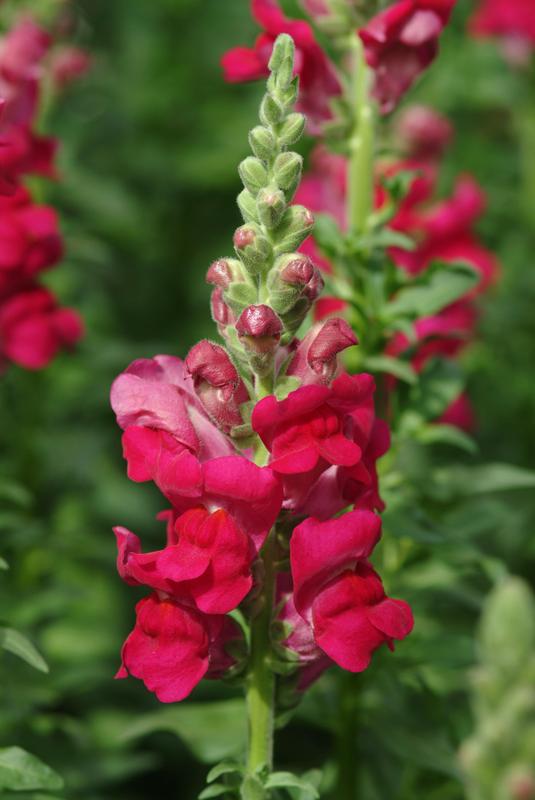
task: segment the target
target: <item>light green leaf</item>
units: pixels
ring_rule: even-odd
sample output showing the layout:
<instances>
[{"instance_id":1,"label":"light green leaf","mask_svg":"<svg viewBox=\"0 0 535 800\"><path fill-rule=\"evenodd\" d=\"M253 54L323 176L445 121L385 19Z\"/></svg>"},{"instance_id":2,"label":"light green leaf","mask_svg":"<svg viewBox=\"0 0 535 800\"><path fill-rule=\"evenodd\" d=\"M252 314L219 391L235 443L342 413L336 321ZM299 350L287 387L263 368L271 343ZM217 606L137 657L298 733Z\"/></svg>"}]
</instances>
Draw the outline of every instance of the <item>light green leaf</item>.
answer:
<instances>
[{"instance_id":1,"label":"light green leaf","mask_svg":"<svg viewBox=\"0 0 535 800\"><path fill-rule=\"evenodd\" d=\"M201 762L212 764L224 759L239 755L244 751L246 739L246 730L244 702L240 699L202 703L192 703L178 707L163 708L132 721L122 738L128 740L150 734L156 731L167 731L177 735Z\"/></svg>"},{"instance_id":2,"label":"light green leaf","mask_svg":"<svg viewBox=\"0 0 535 800\"><path fill-rule=\"evenodd\" d=\"M419 318L433 314L457 300L476 286L480 277L474 268L464 263L441 264L429 269L419 278L415 279L411 285L401 289L387 305L385 312L387 320L398 316L409 316L415 318Z\"/></svg>"},{"instance_id":3,"label":"light green leaf","mask_svg":"<svg viewBox=\"0 0 535 800\"><path fill-rule=\"evenodd\" d=\"M363 363L363 368L372 372L380 372L390 374L410 384L414 384L417 380L417 376L411 365L406 361L388 356L372 356L365 359Z\"/></svg>"},{"instance_id":4,"label":"light green leaf","mask_svg":"<svg viewBox=\"0 0 535 800\"><path fill-rule=\"evenodd\" d=\"M22 659L37 670L47 673L49 671L48 666L40 654L34 646L24 635L13 629L5 627L0 627L0 645L3 649L8 651Z\"/></svg>"},{"instance_id":5,"label":"light green leaf","mask_svg":"<svg viewBox=\"0 0 535 800\"><path fill-rule=\"evenodd\" d=\"M478 448L477 443L466 433L455 426L444 424L433 424L422 427L418 433L418 440L424 444L428 445L437 444L448 444L459 448L471 454L477 453Z\"/></svg>"},{"instance_id":6,"label":"light green leaf","mask_svg":"<svg viewBox=\"0 0 535 800\"><path fill-rule=\"evenodd\" d=\"M311 799L319 798L319 794L316 788L311 784L301 779L292 773L288 772L278 772L270 774L264 786L269 789L274 788L296 788L307 792Z\"/></svg>"},{"instance_id":7,"label":"light green leaf","mask_svg":"<svg viewBox=\"0 0 535 800\"><path fill-rule=\"evenodd\" d=\"M198 796L198 800L208 800L215 797L220 797L225 794L229 794L229 787L225 786L226 785L216 783L209 786L204 789Z\"/></svg>"},{"instance_id":8,"label":"light green leaf","mask_svg":"<svg viewBox=\"0 0 535 800\"><path fill-rule=\"evenodd\" d=\"M426 419L431 420L437 420L451 404L462 392L464 385L464 378L458 365L444 359L434 359L420 375L420 379L417 386L411 394L411 406Z\"/></svg>"},{"instance_id":9,"label":"light green leaf","mask_svg":"<svg viewBox=\"0 0 535 800\"><path fill-rule=\"evenodd\" d=\"M57 773L33 755L18 747L14 746L0 749L0 791L5 789L19 791L44 790L54 790L61 789L63 785L63 780Z\"/></svg>"},{"instance_id":10,"label":"light green leaf","mask_svg":"<svg viewBox=\"0 0 535 800\"><path fill-rule=\"evenodd\" d=\"M240 794L241 800L265 800L266 796L266 793L263 785L259 778L253 775L247 775L245 778L240 789Z\"/></svg>"},{"instance_id":11,"label":"light green leaf","mask_svg":"<svg viewBox=\"0 0 535 800\"><path fill-rule=\"evenodd\" d=\"M7 570L9 569L9 565L7 561L1 557L0 558L0 569L3 570Z\"/></svg>"},{"instance_id":12,"label":"light green leaf","mask_svg":"<svg viewBox=\"0 0 535 800\"><path fill-rule=\"evenodd\" d=\"M213 767L209 772L206 779L207 783L211 783L223 775L227 774L242 773L243 769L237 762L226 760Z\"/></svg>"},{"instance_id":13,"label":"light green leaf","mask_svg":"<svg viewBox=\"0 0 535 800\"><path fill-rule=\"evenodd\" d=\"M492 463L473 467L459 466L443 468L436 471L436 479L445 489L454 494L466 496L503 491L522 489L535 488L535 472L508 464L500 463Z\"/></svg>"}]
</instances>

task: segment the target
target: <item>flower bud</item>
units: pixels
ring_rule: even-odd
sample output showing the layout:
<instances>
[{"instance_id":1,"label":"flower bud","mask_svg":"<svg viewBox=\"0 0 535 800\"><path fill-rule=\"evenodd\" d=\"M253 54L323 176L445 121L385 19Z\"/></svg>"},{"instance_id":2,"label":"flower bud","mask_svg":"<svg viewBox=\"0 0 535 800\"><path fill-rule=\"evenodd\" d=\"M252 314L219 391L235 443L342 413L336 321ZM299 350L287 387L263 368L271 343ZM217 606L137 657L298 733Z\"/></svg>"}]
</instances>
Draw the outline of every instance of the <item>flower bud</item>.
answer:
<instances>
[{"instance_id":1,"label":"flower bud","mask_svg":"<svg viewBox=\"0 0 535 800\"><path fill-rule=\"evenodd\" d=\"M338 354L347 348L358 343L357 338L348 324L342 318L331 318L324 322L313 327L298 346L294 357L287 370L287 375L294 375L300 378L303 384L321 384L328 385L335 376L338 369Z\"/></svg>"},{"instance_id":2,"label":"flower bud","mask_svg":"<svg viewBox=\"0 0 535 800\"><path fill-rule=\"evenodd\" d=\"M240 410L240 405L249 400L248 392L228 354L223 347L207 340L202 340L189 351L185 361L186 368L193 380L195 391L201 402L209 415L220 428L227 433L235 426L244 424Z\"/></svg>"},{"instance_id":3,"label":"flower bud","mask_svg":"<svg viewBox=\"0 0 535 800\"><path fill-rule=\"evenodd\" d=\"M282 33L276 38L268 64L270 72L275 73L279 71L284 61L289 60L293 62L295 49L293 39L287 33Z\"/></svg>"},{"instance_id":4,"label":"flower bud","mask_svg":"<svg viewBox=\"0 0 535 800\"><path fill-rule=\"evenodd\" d=\"M268 279L268 286L270 290L270 303L277 312L283 314L288 313L300 298L306 298L309 308L323 290L323 280L319 271L305 254L296 253L280 257L277 262Z\"/></svg>"},{"instance_id":5,"label":"flower bud","mask_svg":"<svg viewBox=\"0 0 535 800\"><path fill-rule=\"evenodd\" d=\"M284 147L291 146L301 138L304 130L306 121L304 115L297 112L293 112L287 116L287 117L279 132L279 144Z\"/></svg>"},{"instance_id":6,"label":"flower bud","mask_svg":"<svg viewBox=\"0 0 535 800\"><path fill-rule=\"evenodd\" d=\"M274 136L268 128L259 125L252 129L249 134L249 143L251 148L256 156L264 161L270 161L277 147L277 144Z\"/></svg>"},{"instance_id":7,"label":"flower bud","mask_svg":"<svg viewBox=\"0 0 535 800\"><path fill-rule=\"evenodd\" d=\"M260 222L270 229L276 227L279 223L287 207L285 196L283 192L274 187L268 187L263 189L258 193L256 205Z\"/></svg>"},{"instance_id":8,"label":"flower bud","mask_svg":"<svg viewBox=\"0 0 535 800\"><path fill-rule=\"evenodd\" d=\"M284 108L281 103L276 100L271 94L266 93L261 103L259 113L260 119L263 124L270 127L276 126L280 123L284 116Z\"/></svg>"},{"instance_id":9,"label":"flower bud","mask_svg":"<svg viewBox=\"0 0 535 800\"><path fill-rule=\"evenodd\" d=\"M233 240L236 251L245 267L251 273L256 274L268 266L266 263L270 259L272 252L271 245L262 233L259 227L251 223L248 223L238 228L235 232Z\"/></svg>"},{"instance_id":10,"label":"flower bud","mask_svg":"<svg viewBox=\"0 0 535 800\"><path fill-rule=\"evenodd\" d=\"M287 209L278 231L278 241L275 252L280 254L295 250L296 251L312 230L314 224L314 220L313 216L309 210L303 206L299 205L293 205Z\"/></svg>"},{"instance_id":11,"label":"flower bud","mask_svg":"<svg viewBox=\"0 0 535 800\"><path fill-rule=\"evenodd\" d=\"M277 266L279 267L281 280L292 285L305 286L312 278L315 272L315 268L310 258L302 253L295 253L284 257L277 262Z\"/></svg>"},{"instance_id":12,"label":"flower bud","mask_svg":"<svg viewBox=\"0 0 535 800\"><path fill-rule=\"evenodd\" d=\"M253 156L249 156L242 161L238 168L240 177L246 189L250 191L254 197L261 188L267 185L268 181L268 175L265 167L261 160Z\"/></svg>"},{"instance_id":13,"label":"flower bud","mask_svg":"<svg viewBox=\"0 0 535 800\"><path fill-rule=\"evenodd\" d=\"M527 766L523 767L521 766L514 769L508 779L508 789L511 800L535 800L535 771Z\"/></svg>"},{"instance_id":14,"label":"flower bud","mask_svg":"<svg viewBox=\"0 0 535 800\"><path fill-rule=\"evenodd\" d=\"M212 319L217 323L219 332L223 335L224 328L229 325L234 324L235 318L231 310L224 299L222 288L217 287L212 291L210 303Z\"/></svg>"},{"instance_id":15,"label":"flower bud","mask_svg":"<svg viewBox=\"0 0 535 800\"><path fill-rule=\"evenodd\" d=\"M302 157L298 154L293 152L282 152L276 159L274 165L274 177L277 185L288 192L292 197L299 183L301 176L303 161Z\"/></svg>"},{"instance_id":16,"label":"flower bud","mask_svg":"<svg viewBox=\"0 0 535 800\"><path fill-rule=\"evenodd\" d=\"M277 348L282 331L282 322L275 312L268 305L251 305L242 312L236 324L236 329L240 338L248 350L260 353L272 352Z\"/></svg>"},{"instance_id":17,"label":"flower bud","mask_svg":"<svg viewBox=\"0 0 535 800\"><path fill-rule=\"evenodd\" d=\"M212 263L207 272L206 277L206 282L225 290L232 282L244 280L241 274L242 268L241 263L235 259L218 259Z\"/></svg>"},{"instance_id":18,"label":"flower bud","mask_svg":"<svg viewBox=\"0 0 535 800\"><path fill-rule=\"evenodd\" d=\"M248 189L243 189L237 197L237 203L245 223L251 222L255 224L259 222L257 207L255 198Z\"/></svg>"},{"instance_id":19,"label":"flower bud","mask_svg":"<svg viewBox=\"0 0 535 800\"><path fill-rule=\"evenodd\" d=\"M421 105L414 105L405 110L398 119L396 127L398 136L405 150L410 157L417 158L439 158L453 138L453 128L448 119L431 108Z\"/></svg>"}]
</instances>

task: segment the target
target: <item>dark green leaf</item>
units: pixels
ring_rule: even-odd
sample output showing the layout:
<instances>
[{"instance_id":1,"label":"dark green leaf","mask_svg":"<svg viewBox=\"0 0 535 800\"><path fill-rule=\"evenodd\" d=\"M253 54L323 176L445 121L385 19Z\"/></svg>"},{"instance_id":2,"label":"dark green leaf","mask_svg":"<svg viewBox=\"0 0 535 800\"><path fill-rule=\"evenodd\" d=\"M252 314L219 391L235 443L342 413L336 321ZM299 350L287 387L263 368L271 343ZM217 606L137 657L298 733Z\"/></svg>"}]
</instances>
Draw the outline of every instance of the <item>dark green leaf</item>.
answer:
<instances>
[{"instance_id":1,"label":"dark green leaf","mask_svg":"<svg viewBox=\"0 0 535 800\"><path fill-rule=\"evenodd\" d=\"M319 794L314 786L290 772L275 772L270 775L265 783L265 787L269 789L274 788L296 788L307 792L311 798L319 798Z\"/></svg>"},{"instance_id":2,"label":"dark green leaf","mask_svg":"<svg viewBox=\"0 0 535 800\"><path fill-rule=\"evenodd\" d=\"M421 278L415 279L414 283L400 290L393 299L386 306L385 315L388 320L398 316L408 316L412 318L419 318L434 314L466 294L477 285L480 278L479 274L470 266L463 263L451 263L438 266L425 272Z\"/></svg>"},{"instance_id":3,"label":"dark green leaf","mask_svg":"<svg viewBox=\"0 0 535 800\"><path fill-rule=\"evenodd\" d=\"M433 424L424 426L418 433L418 440L424 444L445 444L457 447L471 454L477 453L478 447L476 442L467 434L455 426L444 424Z\"/></svg>"},{"instance_id":4,"label":"dark green leaf","mask_svg":"<svg viewBox=\"0 0 535 800\"><path fill-rule=\"evenodd\" d=\"M365 359L363 363L363 368L372 372L380 372L392 375L410 384L414 384L417 380L417 376L409 362L389 356L370 356Z\"/></svg>"}]
</instances>

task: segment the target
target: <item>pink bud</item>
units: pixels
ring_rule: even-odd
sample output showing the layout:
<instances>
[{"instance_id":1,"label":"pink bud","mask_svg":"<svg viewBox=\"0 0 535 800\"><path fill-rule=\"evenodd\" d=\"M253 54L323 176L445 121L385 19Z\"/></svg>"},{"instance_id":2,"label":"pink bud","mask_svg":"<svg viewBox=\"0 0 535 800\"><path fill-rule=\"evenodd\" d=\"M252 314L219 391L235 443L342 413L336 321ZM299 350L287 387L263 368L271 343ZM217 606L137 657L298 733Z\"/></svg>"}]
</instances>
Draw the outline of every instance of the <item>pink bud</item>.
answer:
<instances>
[{"instance_id":1,"label":"pink bud","mask_svg":"<svg viewBox=\"0 0 535 800\"><path fill-rule=\"evenodd\" d=\"M515 800L533 800L535 797L535 774L530 772L525 772L511 777L510 784L511 797Z\"/></svg>"},{"instance_id":2,"label":"pink bud","mask_svg":"<svg viewBox=\"0 0 535 800\"><path fill-rule=\"evenodd\" d=\"M409 156L416 158L436 158L440 157L453 138L453 127L448 119L431 108L421 105L414 105L403 112L398 119L397 126L397 132Z\"/></svg>"},{"instance_id":3,"label":"pink bud","mask_svg":"<svg viewBox=\"0 0 535 800\"><path fill-rule=\"evenodd\" d=\"M342 318L329 318L328 320L313 327L298 346L293 359L287 371L287 375L294 375L300 378L303 384L329 384L336 375L338 367L337 357L339 353L349 347L358 343L357 338L348 324Z\"/></svg>"},{"instance_id":4,"label":"pink bud","mask_svg":"<svg viewBox=\"0 0 535 800\"><path fill-rule=\"evenodd\" d=\"M88 53L77 47L63 47L55 52L52 59L51 68L52 76L54 81L59 88L63 88L70 83L87 73L91 67L92 61Z\"/></svg>"},{"instance_id":5,"label":"pink bud","mask_svg":"<svg viewBox=\"0 0 535 800\"><path fill-rule=\"evenodd\" d=\"M273 309L266 305L251 305L242 312L236 324L236 329L241 339L248 348L258 353L264 353L273 352L277 347L283 328L282 322Z\"/></svg>"},{"instance_id":6,"label":"pink bud","mask_svg":"<svg viewBox=\"0 0 535 800\"><path fill-rule=\"evenodd\" d=\"M311 304L315 302L323 290L324 286L324 281L319 270L314 267L314 272L311 278L305 287L303 292Z\"/></svg>"},{"instance_id":7,"label":"pink bud","mask_svg":"<svg viewBox=\"0 0 535 800\"><path fill-rule=\"evenodd\" d=\"M246 388L229 356L223 347L207 340L202 340L191 349L185 361L186 368L193 380L195 391L206 410L222 430L229 432L233 426L242 425L243 421L239 408L242 403L246 402L249 398Z\"/></svg>"},{"instance_id":8,"label":"pink bud","mask_svg":"<svg viewBox=\"0 0 535 800\"><path fill-rule=\"evenodd\" d=\"M207 272L206 279L207 283L226 289L230 284L233 278L232 272L228 263L225 259L218 259L212 263Z\"/></svg>"},{"instance_id":9,"label":"pink bud","mask_svg":"<svg viewBox=\"0 0 535 800\"><path fill-rule=\"evenodd\" d=\"M247 226L243 226L236 229L234 234L233 239L234 246L238 249L243 249L248 246L254 243L256 236L255 231L251 228Z\"/></svg>"},{"instance_id":10,"label":"pink bud","mask_svg":"<svg viewBox=\"0 0 535 800\"><path fill-rule=\"evenodd\" d=\"M218 327L225 327L235 322L235 318L231 310L224 300L223 290L219 287L216 287L212 292L210 301L212 318L218 325Z\"/></svg>"},{"instance_id":11,"label":"pink bud","mask_svg":"<svg viewBox=\"0 0 535 800\"><path fill-rule=\"evenodd\" d=\"M315 269L313 264L308 256L297 254L281 271L280 276L283 281L292 285L305 286L310 281L314 274Z\"/></svg>"}]
</instances>

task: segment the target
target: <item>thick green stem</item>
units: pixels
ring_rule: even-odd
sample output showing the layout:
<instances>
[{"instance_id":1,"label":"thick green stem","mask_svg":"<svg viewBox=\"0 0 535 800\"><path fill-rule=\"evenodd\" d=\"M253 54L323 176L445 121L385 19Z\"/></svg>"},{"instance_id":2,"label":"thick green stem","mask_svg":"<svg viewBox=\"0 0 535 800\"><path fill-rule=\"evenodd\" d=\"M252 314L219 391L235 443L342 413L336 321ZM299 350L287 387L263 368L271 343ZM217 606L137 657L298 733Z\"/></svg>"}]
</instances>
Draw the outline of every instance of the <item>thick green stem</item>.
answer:
<instances>
[{"instance_id":1,"label":"thick green stem","mask_svg":"<svg viewBox=\"0 0 535 800\"><path fill-rule=\"evenodd\" d=\"M247 766L250 774L266 764L270 771L273 765L273 741L275 677L269 662L269 656L271 647L270 630L273 607L275 576L274 559L275 531L271 531L262 551L264 571L263 591L257 601L259 609L251 624L251 656L246 697L249 729Z\"/></svg>"},{"instance_id":2,"label":"thick green stem","mask_svg":"<svg viewBox=\"0 0 535 800\"><path fill-rule=\"evenodd\" d=\"M358 726L358 712L359 676L352 673L342 673L338 675L339 719L336 745L337 765L336 800L356 800L357 794L357 771L358 765L356 755L356 749Z\"/></svg>"},{"instance_id":3,"label":"thick green stem","mask_svg":"<svg viewBox=\"0 0 535 800\"><path fill-rule=\"evenodd\" d=\"M373 156L374 134L374 114L369 94L370 72L365 60L362 42L356 34L352 41L352 47L354 68L353 91L354 115L354 128L349 144L348 207L348 222L350 228L361 235L365 230L367 221L373 209Z\"/></svg>"}]
</instances>

